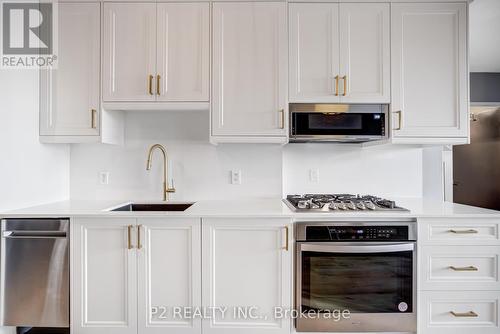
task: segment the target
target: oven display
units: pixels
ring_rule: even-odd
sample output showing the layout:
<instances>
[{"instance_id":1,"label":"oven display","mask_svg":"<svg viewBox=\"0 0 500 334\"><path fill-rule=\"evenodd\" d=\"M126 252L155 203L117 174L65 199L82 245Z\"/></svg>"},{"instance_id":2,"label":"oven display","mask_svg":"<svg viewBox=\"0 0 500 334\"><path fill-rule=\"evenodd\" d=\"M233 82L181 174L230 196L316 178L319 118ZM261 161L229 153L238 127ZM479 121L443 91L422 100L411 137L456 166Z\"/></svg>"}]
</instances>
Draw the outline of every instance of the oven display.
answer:
<instances>
[{"instance_id":1,"label":"oven display","mask_svg":"<svg viewBox=\"0 0 500 334\"><path fill-rule=\"evenodd\" d=\"M408 240L408 226L308 226L306 230L306 239L313 241L362 241L374 241L397 240Z\"/></svg>"}]
</instances>

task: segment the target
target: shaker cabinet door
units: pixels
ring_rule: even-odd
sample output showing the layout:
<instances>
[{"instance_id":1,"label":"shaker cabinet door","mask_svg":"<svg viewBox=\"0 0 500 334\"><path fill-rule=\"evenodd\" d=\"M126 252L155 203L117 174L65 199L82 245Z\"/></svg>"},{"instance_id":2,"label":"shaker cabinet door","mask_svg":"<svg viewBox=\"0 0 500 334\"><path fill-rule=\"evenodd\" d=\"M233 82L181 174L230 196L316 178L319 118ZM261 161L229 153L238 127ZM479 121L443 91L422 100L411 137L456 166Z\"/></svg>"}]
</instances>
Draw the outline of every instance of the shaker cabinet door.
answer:
<instances>
[{"instance_id":1,"label":"shaker cabinet door","mask_svg":"<svg viewBox=\"0 0 500 334\"><path fill-rule=\"evenodd\" d=\"M44 69L40 71L40 136L99 136L99 128L100 100L99 95L100 79L99 75L100 67L100 3L59 3L59 30L58 67L54 69Z\"/></svg>"},{"instance_id":2,"label":"shaker cabinet door","mask_svg":"<svg viewBox=\"0 0 500 334\"><path fill-rule=\"evenodd\" d=\"M72 289L71 304L72 315L71 328L73 334L137 334L137 257L135 249L130 249L128 245L134 245L133 241L134 235L128 232L135 225L136 219L95 219L97 218L87 219L72 219Z\"/></svg>"},{"instance_id":3,"label":"shaker cabinet door","mask_svg":"<svg viewBox=\"0 0 500 334\"><path fill-rule=\"evenodd\" d=\"M342 103L390 103L390 5L386 3L340 3L340 12L340 98Z\"/></svg>"},{"instance_id":4,"label":"shaker cabinet door","mask_svg":"<svg viewBox=\"0 0 500 334\"><path fill-rule=\"evenodd\" d=\"M287 47L286 24L286 2L253 2L217 3L213 3L213 72L212 107L212 136L286 136L287 86Z\"/></svg>"},{"instance_id":5,"label":"shaker cabinet door","mask_svg":"<svg viewBox=\"0 0 500 334\"><path fill-rule=\"evenodd\" d=\"M174 308L201 308L201 234L200 219L186 218L149 218L145 219L138 219L139 238L138 247L138 334L201 334L201 319L175 316L173 312Z\"/></svg>"},{"instance_id":6,"label":"shaker cabinet door","mask_svg":"<svg viewBox=\"0 0 500 334\"><path fill-rule=\"evenodd\" d=\"M209 3L159 3L157 13L157 64L156 91L158 101L172 101L176 102L195 101L205 102L209 101L209 48L210 34Z\"/></svg>"},{"instance_id":7,"label":"shaker cabinet door","mask_svg":"<svg viewBox=\"0 0 500 334\"><path fill-rule=\"evenodd\" d=\"M156 49L156 3L111 3L105 2L103 14L104 18L103 37L104 52L102 80L103 88L103 101L108 102L114 102L155 101Z\"/></svg>"},{"instance_id":8,"label":"shaker cabinet door","mask_svg":"<svg viewBox=\"0 0 500 334\"><path fill-rule=\"evenodd\" d=\"M392 4L392 101L391 108L393 113L392 124L394 138L409 137L426 137L431 138L442 137L468 137L468 78L467 55L467 3L425 3L421 4Z\"/></svg>"},{"instance_id":9,"label":"shaker cabinet door","mask_svg":"<svg viewBox=\"0 0 500 334\"><path fill-rule=\"evenodd\" d=\"M291 228L289 219L204 219L202 224L203 262L203 307L228 307L223 317L219 312L211 319L204 319L203 332L207 334L290 334L291 319L274 317L274 307L290 308L292 292L291 279L292 275L291 236L286 230ZM245 316L245 310L249 311L253 307L251 316Z\"/></svg>"},{"instance_id":10,"label":"shaker cabinet door","mask_svg":"<svg viewBox=\"0 0 500 334\"><path fill-rule=\"evenodd\" d=\"M340 102L339 89L339 16L339 4L331 3L289 3L289 20L290 68L289 72L290 102Z\"/></svg>"}]
</instances>

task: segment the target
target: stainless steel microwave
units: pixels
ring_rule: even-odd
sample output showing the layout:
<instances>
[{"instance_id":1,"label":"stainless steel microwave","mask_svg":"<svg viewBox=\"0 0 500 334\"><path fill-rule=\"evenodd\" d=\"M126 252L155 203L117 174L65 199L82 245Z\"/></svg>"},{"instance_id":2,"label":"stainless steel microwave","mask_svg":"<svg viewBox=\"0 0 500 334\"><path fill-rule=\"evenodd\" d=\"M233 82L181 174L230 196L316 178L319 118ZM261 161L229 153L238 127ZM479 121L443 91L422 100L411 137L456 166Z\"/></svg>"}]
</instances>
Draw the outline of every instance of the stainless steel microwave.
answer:
<instances>
[{"instance_id":1,"label":"stainless steel microwave","mask_svg":"<svg viewBox=\"0 0 500 334\"><path fill-rule=\"evenodd\" d=\"M388 138L388 105L381 104L290 104L290 125L289 134L290 142L327 142L360 143L379 140L383 140Z\"/></svg>"}]
</instances>

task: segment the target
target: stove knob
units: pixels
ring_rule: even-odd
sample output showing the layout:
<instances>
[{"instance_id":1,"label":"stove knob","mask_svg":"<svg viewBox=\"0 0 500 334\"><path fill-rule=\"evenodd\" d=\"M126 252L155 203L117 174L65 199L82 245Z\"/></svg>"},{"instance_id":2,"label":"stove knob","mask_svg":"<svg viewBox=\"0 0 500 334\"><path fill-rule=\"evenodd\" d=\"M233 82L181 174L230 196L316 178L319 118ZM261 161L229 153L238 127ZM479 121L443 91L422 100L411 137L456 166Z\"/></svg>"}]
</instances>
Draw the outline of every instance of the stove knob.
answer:
<instances>
[{"instance_id":1,"label":"stove knob","mask_svg":"<svg viewBox=\"0 0 500 334\"><path fill-rule=\"evenodd\" d=\"M309 202L304 200L297 202L297 207L300 209L305 209L309 208Z\"/></svg>"},{"instance_id":2,"label":"stove knob","mask_svg":"<svg viewBox=\"0 0 500 334\"><path fill-rule=\"evenodd\" d=\"M366 208L364 203L362 202L358 202L356 205L357 208L361 210L365 210Z\"/></svg>"},{"instance_id":3,"label":"stove knob","mask_svg":"<svg viewBox=\"0 0 500 334\"><path fill-rule=\"evenodd\" d=\"M332 210L338 210L339 208L337 204L338 203L330 203L329 208Z\"/></svg>"},{"instance_id":4,"label":"stove knob","mask_svg":"<svg viewBox=\"0 0 500 334\"><path fill-rule=\"evenodd\" d=\"M313 209L319 209L320 207L320 205L316 203L312 202L310 204L310 208Z\"/></svg>"},{"instance_id":5,"label":"stove knob","mask_svg":"<svg viewBox=\"0 0 500 334\"><path fill-rule=\"evenodd\" d=\"M348 208L352 210L356 210L356 205L352 202L348 202L347 205Z\"/></svg>"},{"instance_id":6,"label":"stove knob","mask_svg":"<svg viewBox=\"0 0 500 334\"><path fill-rule=\"evenodd\" d=\"M347 205L346 207L345 203L341 202L342 203L338 203L338 208L341 210L347 210Z\"/></svg>"},{"instance_id":7,"label":"stove knob","mask_svg":"<svg viewBox=\"0 0 500 334\"><path fill-rule=\"evenodd\" d=\"M370 210L374 210L376 209L375 205L371 202L366 202L364 203L366 208Z\"/></svg>"}]
</instances>

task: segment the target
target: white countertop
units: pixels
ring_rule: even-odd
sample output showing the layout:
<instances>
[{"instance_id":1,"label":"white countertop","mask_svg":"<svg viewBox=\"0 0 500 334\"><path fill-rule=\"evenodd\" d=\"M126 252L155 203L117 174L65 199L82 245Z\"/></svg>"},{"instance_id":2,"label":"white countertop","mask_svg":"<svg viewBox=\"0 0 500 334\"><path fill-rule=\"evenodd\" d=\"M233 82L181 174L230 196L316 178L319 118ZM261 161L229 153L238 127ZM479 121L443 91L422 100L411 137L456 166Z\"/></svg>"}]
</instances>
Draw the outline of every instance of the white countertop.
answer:
<instances>
[{"instance_id":1,"label":"white countertop","mask_svg":"<svg viewBox=\"0 0 500 334\"><path fill-rule=\"evenodd\" d=\"M500 218L500 211L496 211L458 204L433 200L426 200L419 198L402 198L394 199L398 205L407 208L411 212L375 212L371 211L339 212L324 213L320 212L298 213L292 211L278 198L271 199L225 200L207 200L199 201L185 211L181 212L129 212L125 211L117 212L109 211L109 209L127 204L127 201L91 201L71 200L58 202L0 213L1 217L7 218L56 217L86 217L90 216L109 217L246 217L278 217L300 219L318 219L325 218L329 219L360 218L407 218L430 217L457 217Z\"/></svg>"}]
</instances>

